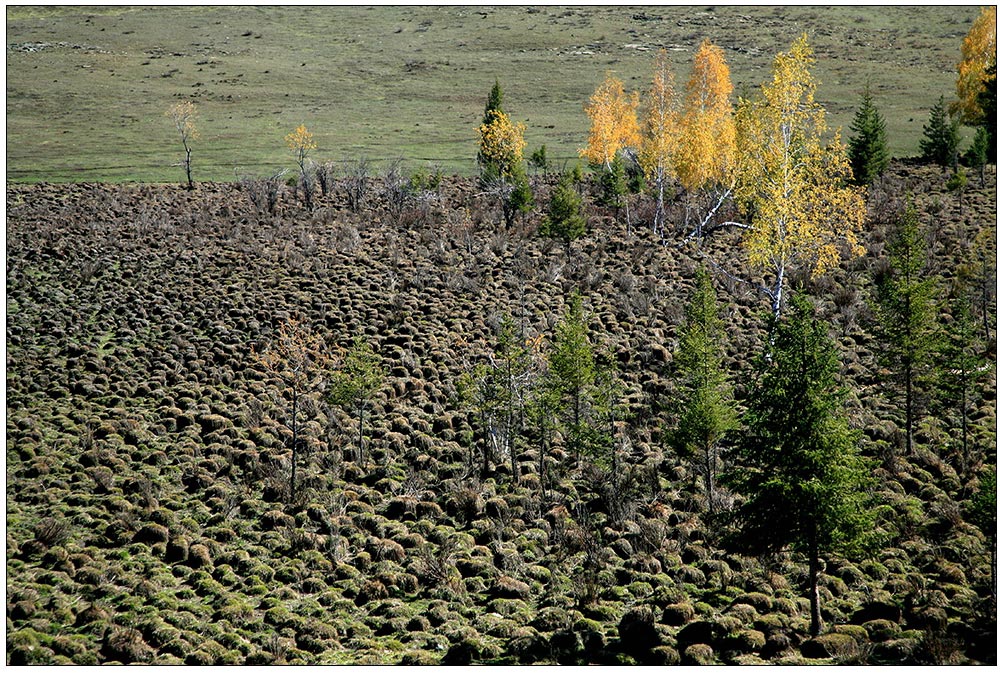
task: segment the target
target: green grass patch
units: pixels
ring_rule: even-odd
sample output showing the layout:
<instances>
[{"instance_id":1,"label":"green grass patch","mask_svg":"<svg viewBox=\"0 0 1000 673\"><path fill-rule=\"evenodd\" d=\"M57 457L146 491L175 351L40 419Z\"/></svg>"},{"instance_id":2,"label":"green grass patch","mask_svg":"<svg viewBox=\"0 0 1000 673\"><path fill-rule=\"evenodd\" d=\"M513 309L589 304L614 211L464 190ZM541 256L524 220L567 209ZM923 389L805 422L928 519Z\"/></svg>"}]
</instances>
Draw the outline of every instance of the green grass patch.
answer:
<instances>
[{"instance_id":1,"label":"green grass patch","mask_svg":"<svg viewBox=\"0 0 1000 673\"><path fill-rule=\"evenodd\" d=\"M7 172L10 179L29 181L182 181L180 137L164 113L177 100L197 103L201 136L193 145L194 180L232 180L237 170L255 173L295 167L283 137L302 122L315 134L317 161L342 161L364 156L380 162L403 156L414 170L430 164L465 175L475 170L476 132L487 94L495 78L501 78L508 113L527 124L528 154L544 143L554 163L575 162L589 125L582 108L606 71L614 71L631 89L648 89L654 52L666 47L680 82L686 79L694 49L707 36L725 49L737 94L748 92L766 78L772 58L802 32L808 32L817 55L818 99L828 108L831 125L848 127L867 80L887 121L890 149L898 156L915 155L927 113L940 95L953 96L961 42L978 12L977 7L645 7L640 11L623 7L194 7L8 7L7 12Z\"/></svg>"}]
</instances>

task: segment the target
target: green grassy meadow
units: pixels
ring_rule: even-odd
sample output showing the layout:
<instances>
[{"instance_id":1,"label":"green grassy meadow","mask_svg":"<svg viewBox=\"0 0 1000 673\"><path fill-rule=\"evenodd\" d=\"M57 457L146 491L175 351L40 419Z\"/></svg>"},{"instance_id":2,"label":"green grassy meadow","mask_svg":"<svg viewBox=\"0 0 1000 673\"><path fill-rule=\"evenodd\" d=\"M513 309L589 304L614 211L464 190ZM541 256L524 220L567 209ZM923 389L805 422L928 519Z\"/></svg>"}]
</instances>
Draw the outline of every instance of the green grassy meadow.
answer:
<instances>
[{"instance_id":1,"label":"green grassy meadow","mask_svg":"<svg viewBox=\"0 0 1000 673\"><path fill-rule=\"evenodd\" d=\"M7 7L7 179L18 181L173 181L182 179L180 142L164 113L173 102L192 99L199 107L201 137L194 146L195 180L231 180L237 172L260 173L294 165L282 137L302 122L316 135L318 161L342 161L362 156L378 161L401 157L415 164L427 162L454 173L472 173L476 148L475 128L494 77L502 83L507 111L527 124L528 153L544 143L550 157L570 161L585 141L587 126L583 105L609 69L633 88L646 89L655 50L669 49L679 81L684 82L695 47L706 36L725 49L737 93L747 93L767 77L772 56L806 31L818 57L814 72L821 82L818 98L827 108L831 125L847 128L868 79L887 122L891 150L899 157L915 154L928 111L941 95L952 97L961 41L980 10L976 7L550 7L524 7Z\"/></svg>"}]
</instances>

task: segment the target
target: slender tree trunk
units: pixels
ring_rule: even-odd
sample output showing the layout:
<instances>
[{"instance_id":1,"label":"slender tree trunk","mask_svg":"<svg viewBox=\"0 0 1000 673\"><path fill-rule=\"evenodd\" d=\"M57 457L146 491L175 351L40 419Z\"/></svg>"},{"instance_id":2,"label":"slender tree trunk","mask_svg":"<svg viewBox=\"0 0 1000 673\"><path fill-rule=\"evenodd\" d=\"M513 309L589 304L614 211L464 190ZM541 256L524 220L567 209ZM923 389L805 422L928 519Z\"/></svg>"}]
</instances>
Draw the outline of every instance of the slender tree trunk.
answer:
<instances>
[{"instance_id":1,"label":"slender tree trunk","mask_svg":"<svg viewBox=\"0 0 1000 673\"><path fill-rule=\"evenodd\" d=\"M661 170L657 169L657 205L654 220L654 234L663 235L665 215L664 198L664 194L665 190L664 185L665 181Z\"/></svg>"},{"instance_id":2,"label":"slender tree trunk","mask_svg":"<svg viewBox=\"0 0 1000 673\"><path fill-rule=\"evenodd\" d=\"M626 193L623 198L624 198L625 211L626 215L627 231L627 236L631 237L631 231L632 231L630 215L629 202L628 194Z\"/></svg>"},{"instance_id":3,"label":"slender tree trunk","mask_svg":"<svg viewBox=\"0 0 1000 673\"><path fill-rule=\"evenodd\" d=\"M547 451L548 441L548 432L546 428L542 428L542 440L539 448L538 469L541 502L544 502L546 498L545 483L545 455Z\"/></svg>"},{"instance_id":4,"label":"slender tree trunk","mask_svg":"<svg viewBox=\"0 0 1000 673\"><path fill-rule=\"evenodd\" d=\"M292 413L292 445L290 489L290 502L294 503L296 496L296 483L298 442L297 421L298 395L298 389L293 387L292 394L293 398Z\"/></svg>"},{"instance_id":5,"label":"slender tree trunk","mask_svg":"<svg viewBox=\"0 0 1000 673\"><path fill-rule=\"evenodd\" d=\"M820 609L820 600L818 588L818 579L820 570L819 563L817 534L814 523L813 528L810 534L809 547L809 592L811 619L810 628L810 633L812 637L818 636L822 629L822 621Z\"/></svg>"},{"instance_id":6,"label":"slender tree trunk","mask_svg":"<svg viewBox=\"0 0 1000 673\"><path fill-rule=\"evenodd\" d=\"M997 559L997 541L995 537L990 542L990 555L991 561L990 588L993 610L996 611L997 599L997 587L996 583Z\"/></svg>"},{"instance_id":7,"label":"slender tree trunk","mask_svg":"<svg viewBox=\"0 0 1000 673\"><path fill-rule=\"evenodd\" d=\"M970 462L968 446L968 413L966 401L967 399L967 373L963 362L961 385L961 416L962 438L962 469L963 475Z\"/></svg>"},{"instance_id":8,"label":"slender tree trunk","mask_svg":"<svg viewBox=\"0 0 1000 673\"><path fill-rule=\"evenodd\" d=\"M187 190L193 190L193 183L191 169L191 150L187 143L186 138L183 141L186 157L185 162L185 166L187 181Z\"/></svg>"},{"instance_id":9,"label":"slender tree trunk","mask_svg":"<svg viewBox=\"0 0 1000 673\"><path fill-rule=\"evenodd\" d=\"M578 388L574 396L574 409L573 440L577 466L578 470L581 466L580 417L581 393Z\"/></svg>"},{"instance_id":10,"label":"slender tree trunk","mask_svg":"<svg viewBox=\"0 0 1000 673\"><path fill-rule=\"evenodd\" d=\"M364 445L363 438L364 416L364 407L360 405L358 410L359 416L359 424L358 447L358 461L360 465L364 466Z\"/></svg>"},{"instance_id":11,"label":"slender tree trunk","mask_svg":"<svg viewBox=\"0 0 1000 673\"><path fill-rule=\"evenodd\" d=\"M905 419L906 447L907 455L912 455L913 437L913 398L912 375L912 364L908 362L904 365L905 403Z\"/></svg>"},{"instance_id":12,"label":"slender tree trunk","mask_svg":"<svg viewBox=\"0 0 1000 673\"><path fill-rule=\"evenodd\" d=\"M706 481L708 502L709 514L714 516L714 493L715 489L714 482L714 476L715 470L714 468L715 458L711 441L706 441L705 449L706 461Z\"/></svg>"},{"instance_id":13,"label":"slender tree trunk","mask_svg":"<svg viewBox=\"0 0 1000 673\"><path fill-rule=\"evenodd\" d=\"M782 301L784 278L785 270L783 266L778 269L777 279L774 292L772 298L772 312L775 318L780 318L781 314Z\"/></svg>"},{"instance_id":14,"label":"slender tree trunk","mask_svg":"<svg viewBox=\"0 0 1000 673\"><path fill-rule=\"evenodd\" d=\"M983 265L983 276L981 302L981 310L983 317L985 341L988 346L990 339L990 333L989 318L990 314L988 308L989 299L988 295L989 289L989 285L987 282L987 264L984 258Z\"/></svg>"}]
</instances>

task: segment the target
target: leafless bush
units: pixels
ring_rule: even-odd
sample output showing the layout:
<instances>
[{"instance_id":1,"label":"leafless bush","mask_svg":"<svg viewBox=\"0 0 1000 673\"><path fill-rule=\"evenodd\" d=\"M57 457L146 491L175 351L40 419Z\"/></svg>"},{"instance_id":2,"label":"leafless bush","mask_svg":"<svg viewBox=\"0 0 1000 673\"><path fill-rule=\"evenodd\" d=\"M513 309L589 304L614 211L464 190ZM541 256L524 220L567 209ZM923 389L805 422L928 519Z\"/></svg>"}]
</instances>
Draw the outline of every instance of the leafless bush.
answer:
<instances>
[{"instance_id":1,"label":"leafless bush","mask_svg":"<svg viewBox=\"0 0 1000 673\"><path fill-rule=\"evenodd\" d=\"M370 169L368 159L361 157L346 167L346 176L343 182L346 188L348 204L352 212L358 212L363 206L370 190Z\"/></svg>"},{"instance_id":2,"label":"leafless bush","mask_svg":"<svg viewBox=\"0 0 1000 673\"><path fill-rule=\"evenodd\" d=\"M636 278L630 271L626 270L618 271L614 280L615 286L624 294L629 294L636 286Z\"/></svg>"},{"instance_id":3,"label":"leafless bush","mask_svg":"<svg viewBox=\"0 0 1000 673\"><path fill-rule=\"evenodd\" d=\"M252 204L259 214L274 215L282 185L282 179L287 171L283 169L268 177L243 176L239 178L239 183L242 190L246 192Z\"/></svg>"},{"instance_id":4,"label":"leafless bush","mask_svg":"<svg viewBox=\"0 0 1000 673\"><path fill-rule=\"evenodd\" d=\"M445 233L446 237L462 247L470 254L474 254L475 246L475 227L468 207L460 209L451 210L447 213L444 225Z\"/></svg>"},{"instance_id":5,"label":"leafless bush","mask_svg":"<svg viewBox=\"0 0 1000 673\"><path fill-rule=\"evenodd\" d=\"M398 222L401 227L409 229L420 229L425 227L433 221L433 212L432 205L436 195L432 192L422 191L410 194L407 205L398 218Z\"/></svg>"},{"instance_id":6,"label":"leafless bush","mask_svg":"<svg viewBox=\"0 0 1000 673\"><path fill-rule=\"evenodd\" d=\"M637 550L653 554L663 551L674 551L677 546L676 541L671 538L670 526L665 521L657 519L644 519L639 519L639 531L636 540Z\"/></svg>"},{"instance_id":7,"label":"leafless bush","mask_svg":"<svg viewBox=\"0 0 1000 673\"><path fill-rule=\"evenodd\" d=\"M414 571L423 583L430 587L444 586L457 587L460 583L460 576L455 571L455 553L456 543L453 538L448 538L434 549L427 543L419 546L416 551L414 565Z\"/></svg>"},{"instance_id":8,"label":"leafless bush","mask_svg":"<svg viewBox=\"0 0 1000 673\"><path fill-rule=\"evenodd\" d=\"M408 180L404 177L402 159L398 158L391 161L385 173L383 180L383 195L389 211L398 224L402 214L410 200L410 193Z\"/></svg>"},{"instance_id":9,"label":"leafless bush","mask_svg":"<svg viewBox=\"0 0 1000 673\"><path fill-rule=\"evenodd\" d=\"M322 164L315 164L312 168L316 181L320 188L321 195L325 197L332 192L335 184L335 165L331 162L327 162Z\"/></svg>"}]
</instances>

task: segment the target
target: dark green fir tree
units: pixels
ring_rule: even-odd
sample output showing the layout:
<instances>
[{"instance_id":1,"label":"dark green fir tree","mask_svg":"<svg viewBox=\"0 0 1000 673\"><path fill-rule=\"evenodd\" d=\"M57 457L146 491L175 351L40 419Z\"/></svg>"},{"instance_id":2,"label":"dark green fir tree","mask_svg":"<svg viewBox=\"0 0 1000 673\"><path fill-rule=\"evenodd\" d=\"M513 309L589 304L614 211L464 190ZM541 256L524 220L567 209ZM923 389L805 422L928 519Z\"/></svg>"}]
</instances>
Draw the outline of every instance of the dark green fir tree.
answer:
<instances>
[{"instance_id":1,"label":"dark green fir tree","mask_svg":"<svg viewBox=\"0 0 1000 673\"><path fill-rule=\"evenodd\" d=\"M795 296L787 319L775 322L770 357L761 359L759 380L751 393L735 458L725 481L746 499L734 511L734 528L730 540L741 550L759 554L789 550L803 553L808 561L808 589L811 611L811 634L816 637L822 629L819 588L820 558L833 554L852 555L864 547L873 526L873 510L869 490L871 468L859 452L859 433L850 429L844 404L845 394L837 382L839 357L824 322L818 319L811 304L803 296Z\"/></svg>"},{"instance_id":2,"label":"dark green fir tree","mask_svg":"<svg viewBox=\"0 0 1000 673\"><path fill-rule=\"evenodd\" d=\"M922 129L924 137L919 144L922 159L942 166L957 169L958 152L960 140L958 119L950 117L942 95L936 105L932 108L929 120Z\"/></svg>"},{"instance_id":3,"label":"dark green fir tree","mask_svg":"<svg viewBox=\"0 0 1000 673\"><path fill-rule=\"evenodd\" d=\"M860 106L856 112L850 128L853 134L849 139L848 152L855 183L861 185L871 185L887 168L890 158L887 146L885 121L872 99L870 86L866 85Z\"/></svg>"},{"instance_id":4,"label":"dark green fir tree","mask_svg":"<svg viewBox=\"0 0 1000 673\"><path fill-rule=\"evenodd\" d=\"M703 269L698 269L694 291L685 310L685 320L679 331L678 349L674 356L678 377L678 424L672 435L673 448L681 455L695 458L701 464L710 515L715 511L716 490L715 486L720 459L720 444L725 434L736 427L736 416L731 388L728 384L720 346L724 339L724 325L719 317L716 296L709 274Z\"/></svg>"},{"instance_id":5,"label":"dark green fir tree","mask_svg":"<svg viewBox=\"0 0 1000 673\"><path fill-rule=\"evenodd\" d=\"M903 409L907 455L912 452L914 430L920 408L920 401L933 379L933 366L938 348L937 291L937 279L926 274L926 243L920 228L915 207L910 203L897 221L888 241L889 267L875 276L875 299L876 333L881 343L880 356L882 363L891 373L891 381Z\"/></svg>"}]
</instances>

